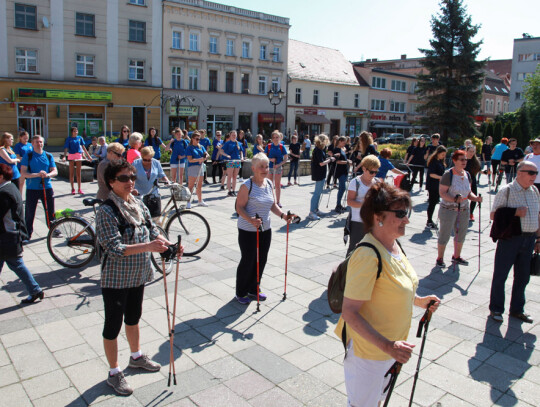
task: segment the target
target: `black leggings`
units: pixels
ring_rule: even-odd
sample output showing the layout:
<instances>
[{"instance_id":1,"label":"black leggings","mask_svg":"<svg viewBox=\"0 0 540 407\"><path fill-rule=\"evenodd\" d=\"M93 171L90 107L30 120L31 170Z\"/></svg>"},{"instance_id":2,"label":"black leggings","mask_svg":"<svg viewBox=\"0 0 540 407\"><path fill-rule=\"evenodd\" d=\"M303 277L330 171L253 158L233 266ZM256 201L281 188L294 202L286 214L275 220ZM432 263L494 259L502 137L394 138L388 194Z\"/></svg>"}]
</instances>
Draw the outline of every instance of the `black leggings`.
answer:
<instances>
[{"instance_id":1,"label":"black leggings","mask_svg":"<svg viewBox=\"0 0 540 407\"><path fill-rule=\"evenodd\" d=\"M471 192L477 195L477 186L476 177L472 177L471 182ZM470 204L470 214L472 215L475 208L477 204L475 201L471 201Z\"/></svg>"},{"instance_id":2,"label":"black leggings","mask_svg":"<svg viewBox=\"0 0 540 407\"><path fill-rule=\"evenodd\" d=\"M411 166L412 172L412 184L416 183L416 178L418 173L419 175L419 185L421 189L423 185L424 173L424 167L418 166Z\"/></svg>"},{"instance_id":3,"label":"black leggings","mask_svg":"<svg viewBox=\"0 0 540 407\"><path fill-rule=\"evenodd\" d=\"M433 222L433 215L436 205L439 203L440 199L439 191L439 187L438 182L436 187L429 187L428 190L428 205L427 214L428 218L427 221L429 222Z\"/></svg>"},{"instance_id":4,"label":"black leggings","mask_svg":"<svg viewBox=\"0 0 540 407\"><path fill-rule=\"evenodd\" d=\"M335 170L336 172L336 164L335 162L331 162L328 166L328 173L326 183L327 186L330 186L331 180L333 176L334 178L334 183L336 183Z\"/></svg>"},{"instance_id":5,"label":"black leggings","mask_svg":"<svg viewBox=\"0 0 540 407\"><path fill-rule=\"evenodd\" d=\"M216 182L216 175L218 175L218 181L221 180L222 174L223 176L223 171L222 164L218 161L213 161L212 164L212 178L214 185Z\"/></svg>"},{"instance_id":6,"label":"black leggings","mask_svg":"<svg viewBox=\"0 0 540 407\"><path fill-rule=\"evenodd\" d=\"M103 339L113 340L117 338L122 326L122 319L124 319L124 323L129 326L133 326L138 324L142 313L142 305L144 294L144 284L138 287L120 289L106 288L102 288L102 295L104 304L105 318L103 333Z\"/></svg>"},{"instance_id":7,"label":"black leggings","mask_svg":"<svg viewBox=\"0 0 540 407\"><path fill-rule=\"evenodd\" d=\"M240 229L238 231L238 241L241 253L241 258L237 269L236 280L236 295L239 297L244 297L248 294L257 294L257 240L256 236L257 232L251 232ZM261 280L266 263L271 242L271 229L259 233L259 281Z\"/></svg>"}]
</instances>

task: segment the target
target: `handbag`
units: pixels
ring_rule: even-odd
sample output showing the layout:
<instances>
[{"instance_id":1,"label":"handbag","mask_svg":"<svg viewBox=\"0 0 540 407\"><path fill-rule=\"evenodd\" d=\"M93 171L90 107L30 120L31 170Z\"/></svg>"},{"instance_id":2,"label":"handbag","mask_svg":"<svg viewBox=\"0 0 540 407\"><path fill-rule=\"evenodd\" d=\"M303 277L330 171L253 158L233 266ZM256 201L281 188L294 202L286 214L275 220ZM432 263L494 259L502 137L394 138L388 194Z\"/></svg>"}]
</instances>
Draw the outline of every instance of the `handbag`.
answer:
<instances>
[{"instance_id":1,"label":"handbag","mask_svg":"<svg viewBox=\"0 0 540 407\"><path fill-rule=\"evenodd\" d=\"M150 214L152 217L156 217L161 215L161 197L159 196L148 194L150 195L147 195L143 196L143 202L145 205L149 210Z\"/></svg>"},{"instance_id":2,"label":"handbag","mask_svg":"<svg viewBox=\"0 0 540 407\"><path fill-rule=\"evenodd\" d=\"M494 214L493 224L490 232L490 236L495 243L498 240L505 240L522 233L520 219L515 214L517 208L512 208L505 206L507 207L501 207L496 210ZM508 206L509 192L509 188L506 189L506 201Z\"/></svg>"},{"instance_id":3,"label":"handbag","mask_svg":"<svg viewBox=\"0 0 540 407\"><path fill-rule=\"evenodd\" d=\"M540 253L534 252L531 259L531 263L530 274L536 276L540 275Z\"/></svg>"}]
</instances>

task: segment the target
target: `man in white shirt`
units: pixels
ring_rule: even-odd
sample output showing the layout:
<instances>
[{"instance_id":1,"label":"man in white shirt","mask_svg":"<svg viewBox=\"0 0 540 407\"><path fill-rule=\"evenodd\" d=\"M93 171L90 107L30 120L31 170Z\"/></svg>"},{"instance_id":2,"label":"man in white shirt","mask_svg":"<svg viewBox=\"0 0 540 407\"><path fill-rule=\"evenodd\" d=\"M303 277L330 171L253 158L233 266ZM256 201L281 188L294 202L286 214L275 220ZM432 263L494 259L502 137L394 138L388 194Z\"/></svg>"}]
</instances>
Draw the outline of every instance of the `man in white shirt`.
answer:
<instances>
[{"instance_id":1,"label":"man in white shirt","mask_svg":"<svg viewBox=\"0 0 540 407\"><path fill-rule=\"evenodd\" d=\"M540 138L536 138L536 139L531 141L531 145L533 150L533 152L525 156L525 160L533 162L537 167L538 168L540 168ZM540 175L537 175L534 184L539 191L540 191Z\"/></svg>"}]
</instances>

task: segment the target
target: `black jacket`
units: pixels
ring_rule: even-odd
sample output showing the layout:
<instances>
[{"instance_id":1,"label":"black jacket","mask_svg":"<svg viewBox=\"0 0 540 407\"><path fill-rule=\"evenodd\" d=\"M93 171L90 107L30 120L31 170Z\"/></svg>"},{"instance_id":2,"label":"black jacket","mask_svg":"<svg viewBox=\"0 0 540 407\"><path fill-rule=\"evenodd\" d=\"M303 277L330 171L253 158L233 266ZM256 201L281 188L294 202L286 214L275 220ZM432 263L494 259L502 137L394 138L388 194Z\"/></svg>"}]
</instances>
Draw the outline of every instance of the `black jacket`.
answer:
<instances>
[{"instance_id":1,"label":"black jacket","mask_svg":"<svg viewBox=\"0 0 540 407\"><path fill-rule=\"evenodd\" d=\"M28 238L28 234L24 220L24 213L21 196L18 188L12 182L8 182L0 187L0 259L4 260L8 258L18 257L23 252L22 241Z\"/></svg>"}]
</instances>

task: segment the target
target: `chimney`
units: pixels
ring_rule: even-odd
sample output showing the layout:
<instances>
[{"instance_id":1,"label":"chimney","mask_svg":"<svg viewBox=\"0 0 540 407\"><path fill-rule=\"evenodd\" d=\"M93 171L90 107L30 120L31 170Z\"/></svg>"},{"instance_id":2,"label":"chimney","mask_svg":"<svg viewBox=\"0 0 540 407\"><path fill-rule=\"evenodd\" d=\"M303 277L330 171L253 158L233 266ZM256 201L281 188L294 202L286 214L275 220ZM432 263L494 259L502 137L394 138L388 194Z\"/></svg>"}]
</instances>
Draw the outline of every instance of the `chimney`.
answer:
<instances>
[{"instance_id":1,"label":"chimney","mask_svg":"<svg viewBox=\"0 0 540 407\"><path fill-rule=\"evenodd\" d=\"M378 58L374 58L373 57L372 62L377 62L378 60Z\"/></svg>"},{"instance_id":2,"label":"chimney","mask_svg":"<svg viewBox=\"0 0 540 407\"><path fill-rule=\"evenodd\" d=\"M407 55L406 54L402 54L401 56L401 60L403 60L407 59Z\"/></svg>"},{"instance_id":3,"label":"chimney","mask_svg":"<svg viewBox=\"0 0 540 407\"><path fill-rule=\"evenodd\" d=\"M366 62L369 62L367 63L371 62L371 59L366 59L365 63Z\"/></svg>"}]
</instances>

